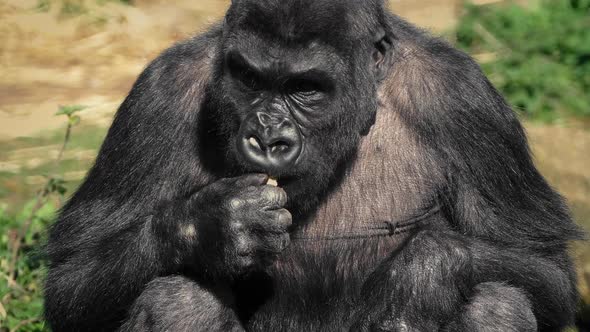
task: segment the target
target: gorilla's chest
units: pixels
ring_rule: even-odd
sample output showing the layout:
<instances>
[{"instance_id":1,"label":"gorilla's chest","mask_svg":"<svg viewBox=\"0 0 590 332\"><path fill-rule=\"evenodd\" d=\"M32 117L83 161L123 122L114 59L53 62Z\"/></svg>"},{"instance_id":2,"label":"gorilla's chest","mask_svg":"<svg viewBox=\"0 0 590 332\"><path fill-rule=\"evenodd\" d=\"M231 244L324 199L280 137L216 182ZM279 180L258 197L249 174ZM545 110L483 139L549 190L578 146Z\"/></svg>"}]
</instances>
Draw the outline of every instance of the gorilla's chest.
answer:
<instances>
[{"instance_id":1,"label":"gorilla's chest","mask_svg":"<svg viewBox=\"0 0 590 332\"><path fill-rule=\"evenodd\" d=\"M293 331L330 331L335 326L346 326L343 317L350 317L357 304L363 284L370 274L399 247L410 233L368 238L361 236L355 239L332 239L344 234L362 234L363 227L385 221L401 221L432 206L437 186L441 181L441 173L417 142L409 137L405 128L392 113L383 111L378 117L376 125L371 132L361 143L356 159L347 171L339 185L322 203L306 226L291 235L292 242L288 250L282 253L270 270L268 276L257 284L251 286L251 298L260 297L259 306L251 307L252 315L249 321L250 330L258 331L283 330L286 325Z\"/></svg>"}]
</instances>

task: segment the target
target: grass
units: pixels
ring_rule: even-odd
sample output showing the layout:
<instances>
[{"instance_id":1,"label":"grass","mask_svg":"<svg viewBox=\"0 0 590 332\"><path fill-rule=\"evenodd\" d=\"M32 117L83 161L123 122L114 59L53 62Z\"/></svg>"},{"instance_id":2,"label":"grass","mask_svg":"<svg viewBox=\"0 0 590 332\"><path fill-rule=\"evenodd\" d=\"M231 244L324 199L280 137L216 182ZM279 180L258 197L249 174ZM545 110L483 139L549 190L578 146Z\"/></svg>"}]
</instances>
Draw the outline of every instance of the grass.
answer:
<instances>
[{"instance_id":1,"label":"grass","mask_svg":"<svg viewBox=\"0 0 590 332\"><path fill-rule=\"evenodd\" d=\"M71 140L72 134L72 129L78 125L80 118L76 113L84 109L84 106L76 105L72 106L62 106L56 114L67 118L67 126L58 145L57 155L42 166L45 176L42 180L33 199L22 205L21 209L12 214L7 211L6 205L0 206L0 229L2 236L0 240L0 266L1 276L8 282L0 284L0 318L3 328L7 327L11 331L45 331L46 327L42 317L43 301L41 296L46 267L46 260L43 254L42 246L46 241L46 232L52 222L55 218L57 209L63 202L68 189L61 173L68 163L63 162L66 149Z\"/></svg>"},{"instance_id":2,"label":"grass","mask_svg":"<svg viewBox=\"0 0 590 332\"><path fill-rule=\"evenodd\" d=\"M22 204L32 197L38 189L40 179L49 174L53 169L55 162L52 158L58 152L60 143L63 139L63 130L49 132L37 137L22 138L0 143L0 160L5 162L4 168L12 168L12 171L0 170L0 200L8 205L6 213L15 213ZM85 171L92 165L94 156L106 134L106 128L90 125L82 125L72 129L73 140L69 143L69 147L56 172L59 175L65 178L65 185L70 193L77 187Z\"/></svg>"},{"instance_id":3,"label":"grass","mask_svg":"<svg viewBox=\"0 0 590 332\"><path fill-rule=\"evenodd\" d=\"M16 270L18 271L15 284L12 285L8 282L0 282L0 331L48 331L42 319L42 313L43 303L41 295L42 291L42 283L45 277L46 268L41 245L44 241L47 227L54 218L56 210L54 203L47 203L38 210L29 230L23 241L20 258L17 263ZM0 270L2 279L8 280L7 274L11 253L7 249L15 237L14 230L19 228L31 214L34 202L30 201L17 213L11 214L6 211L6 206L0 207L0 244Z\"/></svg>"},{"instance_id":4,"label":"grass","mask_svg":"<svg viewBox=\"0 0 590 332\"><path fill-rule=\"evenodd\" d=\"M65 15L78 15L86 13L88 10L86 4L87 0L38 0L35 9L41 12L47 12L54 6L60 6L60 12ZM134 1L132 0L94 0L95 3L99 5L104 5L108 3L118 3L126 5L133 5Z\"/></svg>"}]
</instances>

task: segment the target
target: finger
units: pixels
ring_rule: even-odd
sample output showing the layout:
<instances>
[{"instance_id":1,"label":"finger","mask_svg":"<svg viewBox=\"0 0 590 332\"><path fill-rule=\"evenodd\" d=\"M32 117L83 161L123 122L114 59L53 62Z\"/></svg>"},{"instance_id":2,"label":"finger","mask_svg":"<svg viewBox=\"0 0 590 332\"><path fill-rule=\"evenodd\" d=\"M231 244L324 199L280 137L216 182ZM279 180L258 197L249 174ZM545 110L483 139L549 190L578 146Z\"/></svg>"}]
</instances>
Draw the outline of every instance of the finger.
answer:
<instances>
[{"instance_id":1,"label":"finger","mask_svg":"<svg viewBox=\"0 0 590 332\"><path fill-rule=\"evenodd\" d=\"M267 181L268 179L268 175L266 174L258 173L254 173L252 174L248 174L241 176L233 178L236 181L234 182L237 187L260 186L264 185Z\"/></svg>"},{"instance_id":2,"label":"finger","mask_svg":"<svg viewBox=\"0 0 590 332\"><path fill-rule=\"evenodd\" d=\"M291 214L288 210L284 209L275 210L269 211L264 212L264 217L258 221L251 224L250 228L259 234L270 233L285 233L292 224L292 218Z\"/></svg>"},{"instance_id":3,"label":"finger","mask_svg":"<svg viewBox=\"0 0 590 332\"><path fill-rule=\"evenodd\" d=\"M261 197L267 204L269 208L273 209L277 209L282 207L286 204L287 200L287 195L285 191L280 187L268 186L264 186L261 193Z\"/></svg>"},{"instance_id":4,"label":"finger","mask_svg":"<svg viewBox=\"0 0 590 332\"><path fill-rule=\"evenodd\" d=\"M292 225L292 216L290 212L286 209L282 208L283 209L276 210L272 212L276 215L276 218L274 224L283 229L286 229Z\"/></svg>"}]
</instances>

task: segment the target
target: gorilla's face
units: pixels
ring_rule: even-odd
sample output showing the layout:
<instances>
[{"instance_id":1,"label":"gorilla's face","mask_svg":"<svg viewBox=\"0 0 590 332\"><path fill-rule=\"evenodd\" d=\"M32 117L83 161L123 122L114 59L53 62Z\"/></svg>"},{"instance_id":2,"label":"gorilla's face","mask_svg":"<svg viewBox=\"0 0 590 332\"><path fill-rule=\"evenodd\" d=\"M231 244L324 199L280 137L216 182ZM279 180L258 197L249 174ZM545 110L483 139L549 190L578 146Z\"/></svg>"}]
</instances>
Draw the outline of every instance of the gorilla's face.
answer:
<instances>
[{"instance_id":1,"label":"gorilla's face","mask_svg":"<svg viewBox=\"0 0 590 332\"><path fill-rule=\"evenodd\" d=\"M318 149L324 149L312 140L325 130L324 126L334 123L335 113L334 109L339 95L338 76L329 71L329 63L338 63L342 61L336 56L329 60L313 57L313 52L299 59L295 58L300 51L289 54L280 50L275 51L276 55L268 55L233 46L226 54L224 66L225 70L224 81L231 95L240 100L236 105L236 114L239 118L240 126L235 138L235 144L239 161L249 168L267 172L272 175L278 176L291 174L312 158L316 159L322 155Z\"/></svg>"},{"instance_id":2,"label":"gorilla's face","mask_svg":"<svg viewBox=\"0 0 590 332\"><path fill-rule=\"evenodd\" d=\"M226 156L230 164L245 172L262 172L278 178L279 185L286 189L291 198L314 192L313 188L325 188L339 166L353 154L362 134L367 132L374 120L376 109L376 90L377 82L375 72L376 61L384 57L374 55L379 52L371 35L364 39L351 39L328 34L329 40L326 35L309 33L287 35L278 31L276 35L257 33L251 26L253 18L245 16L230 25L227 21L220 56L217 60L217 72L219 84L215 88L223 112L223 130L228 140ZM341 39L340 43L331 38Z\"/></svg>"}]
</instances>

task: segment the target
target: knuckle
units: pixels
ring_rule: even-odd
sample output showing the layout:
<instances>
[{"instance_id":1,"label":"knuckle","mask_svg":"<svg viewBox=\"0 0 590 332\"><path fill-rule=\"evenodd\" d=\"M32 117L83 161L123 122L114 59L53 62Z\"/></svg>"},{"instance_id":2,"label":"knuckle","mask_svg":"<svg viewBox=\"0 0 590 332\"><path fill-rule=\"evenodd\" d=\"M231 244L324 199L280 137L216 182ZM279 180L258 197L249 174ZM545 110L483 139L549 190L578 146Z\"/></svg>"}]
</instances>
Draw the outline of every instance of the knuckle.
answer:
<instances>
[{"instance_id":1,"label":"knuckle","mask_svg":"<svg viewBox=\"0 0 590 332\"><path fill-rule=\"evenodd\" d=\"M260 187L252 186L254 185L250 185L245 188L245 192L250 193L255 193L260 191L261 190Z\"/></svg>"},{"instance_id":2,"label":"knuckle","mask_svg":"<svg viewBox=\"0 0 590 332\"><path fill-rule=\"evenodd\" d=\"M276 187L269 186L265 186L265 187L262 194L266 200L270 202L277 203L281 205L286 201L286 193L283 189Z\"/></svg>"},{"instance_id":3,"label":"knuckle","mask_svg":"<svg viewBox=\"0 0 590 332\"><path fill-rule=\"evenodd\" d=\"M252 252L252 248L251 241L245 236L237 236L235 239L235 249L237 254L241 256L246 256L251 254Z\"/></svg>"},{"instance_id":4,"label":"knuckle","mask_svg":"<svg viewBox=\"0 0 590 332\"><path fill-rule=\"evenodd\" d=\"M291 213L288 210L284 209L281 209L277 210L277 221L281 224L291 224L292 222L292 217Z\"/></svg>"},{"instance_id":5,"label":"knuckle","mask_svg":"<svg viewBox=\"0 0 590 332\"><path fill-rule=\"evenodd\" d=\"M228 207L233 210L240 209L244 204L245 203L243 199L236 197L231 197L227 202Z\"/></svg>"}]
</instances>

